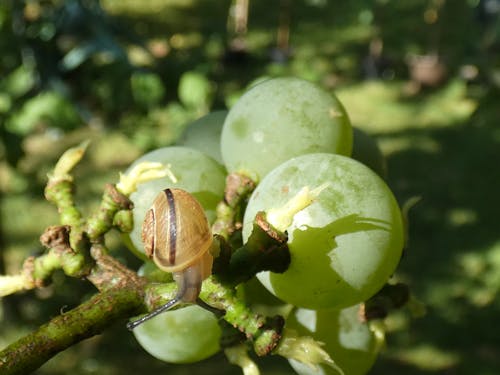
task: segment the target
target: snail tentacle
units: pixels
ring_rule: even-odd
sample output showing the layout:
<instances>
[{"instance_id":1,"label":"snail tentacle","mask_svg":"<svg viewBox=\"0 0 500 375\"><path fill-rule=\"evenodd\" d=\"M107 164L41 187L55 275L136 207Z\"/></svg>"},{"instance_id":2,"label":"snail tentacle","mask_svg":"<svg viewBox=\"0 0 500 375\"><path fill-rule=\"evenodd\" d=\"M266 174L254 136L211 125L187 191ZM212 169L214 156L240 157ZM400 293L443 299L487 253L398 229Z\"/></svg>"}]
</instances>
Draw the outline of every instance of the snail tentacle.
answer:
<instances>
[{"instance_id":1,"label":"snail tentacle","mask_svg":"<svg viewBox=\"0 0 500 375\"><path fill-rule=\"evenodd\" d=\"M126 325L129 330L133 330L135 328L139 325L162 313L162 312L166 311L170 309L176 305L182 300L182 296L179 295L165 304L156 309L140 318L134 321L130 322Z\"/></svg>"}]
</instances>

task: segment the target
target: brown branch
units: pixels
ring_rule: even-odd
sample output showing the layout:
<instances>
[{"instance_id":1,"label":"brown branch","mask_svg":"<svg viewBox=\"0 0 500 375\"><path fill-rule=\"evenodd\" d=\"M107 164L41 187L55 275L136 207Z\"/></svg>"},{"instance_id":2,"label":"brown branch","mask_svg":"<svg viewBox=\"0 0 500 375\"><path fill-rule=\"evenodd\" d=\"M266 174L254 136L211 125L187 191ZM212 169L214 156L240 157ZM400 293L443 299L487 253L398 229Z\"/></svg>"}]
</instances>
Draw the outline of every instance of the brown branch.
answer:
<instances>
[{"instance_id":1,"label":"brown branch","mask_svg":"<svg viewBox=\"0 0 500 375\"><path fill-rule=\"evenodd\" d=\"M143 309L144 301L142 296L133 289L113 289L106 292L99 293L86 302L72 310L56 317L32 333L15 342L0 352L0 371L1 375L29 374L58 353L79 342L102 332L112 324L125 319L136 314Z\"/></svg>"}]
</instances>

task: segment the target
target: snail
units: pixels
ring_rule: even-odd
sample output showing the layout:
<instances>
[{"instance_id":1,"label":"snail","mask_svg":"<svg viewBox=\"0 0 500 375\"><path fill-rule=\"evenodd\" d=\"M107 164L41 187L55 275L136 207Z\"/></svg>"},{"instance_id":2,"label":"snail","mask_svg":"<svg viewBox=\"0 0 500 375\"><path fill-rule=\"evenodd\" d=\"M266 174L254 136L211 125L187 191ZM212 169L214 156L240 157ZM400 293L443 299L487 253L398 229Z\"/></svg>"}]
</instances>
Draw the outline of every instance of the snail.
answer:
<instances>
[{"instance_id":1,"label":"snail","mask_svg":"<svg viewBox=\"0 0 500 375\"><path fill-rule=\"evenodd\" d=\"M182 189L165 189L157 195L151 207L147 212L142 227L142 238L146 255L151 258L161 270L172 273L178 288L176 297L138 320L128 323L126 327L131 330L144 322L165 311L170 309L180 302L197 302L203 304L198 298L203 280L211 274L213 258L210 251L213 243L213 238L210 227L202 206L192 195Z\"/></svg>"}]
</instances>

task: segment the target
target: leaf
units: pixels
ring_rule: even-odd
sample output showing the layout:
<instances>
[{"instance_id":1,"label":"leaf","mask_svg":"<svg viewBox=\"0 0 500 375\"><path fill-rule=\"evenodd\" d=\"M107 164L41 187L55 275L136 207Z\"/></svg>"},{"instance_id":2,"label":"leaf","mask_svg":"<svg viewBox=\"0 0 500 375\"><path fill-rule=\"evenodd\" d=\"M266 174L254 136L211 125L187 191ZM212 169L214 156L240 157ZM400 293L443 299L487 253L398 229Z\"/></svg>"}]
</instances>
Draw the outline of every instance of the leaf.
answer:
<instances>
[{"instance_id":1,"label":"leaf","mask_svg":"<svg viewBox=\"0 0 500 375\"><path fill-rule=\"evenodd\" d=\"M163 100L165 93L165 89L159 75L152 73L136 72L131 77L131 85L133 98L138 104L146 108L152 107L158 104Z\"/></svg>"},{"instance_id":2,"label":"leaf","mask_svg":"<svg viewBox=\"0 0 500 375\"><path fill-rule=\"evenodd\" d=\"M3 81L0 88L13 98L17 98L25 94L29 91L34 87L36 81L35 77L35 73L31 67L26 65L22 65L9 74Z\"/></svg>"},{"instance_id":3,"label":"leaf","mask_svg":"<svg viewBox=\"0 0 500 375\"><path fill-rule=\"evenodd\" d=\"M81 120L79 115L72 103L57 92L48 91L40 94L26 101L20 110L13 114L6 122L6 128L11 132L20 135L25 135L31 132L38 126L49 126L64 129L70 129L74 128L80 124Z\"/></svg>"},{"instance_id":4,"label":"leaf","mask_svg":"<svg viewBox=\"0 0 500 375\"><path fill-rule=\"evenodd\" d=\"M212 100L213 90L211 82L201 73L191 71L183 74L180 79L178 91L178 95L181 102L187 107L202 110L206 110Z\"/></svg>"}]
</instances>

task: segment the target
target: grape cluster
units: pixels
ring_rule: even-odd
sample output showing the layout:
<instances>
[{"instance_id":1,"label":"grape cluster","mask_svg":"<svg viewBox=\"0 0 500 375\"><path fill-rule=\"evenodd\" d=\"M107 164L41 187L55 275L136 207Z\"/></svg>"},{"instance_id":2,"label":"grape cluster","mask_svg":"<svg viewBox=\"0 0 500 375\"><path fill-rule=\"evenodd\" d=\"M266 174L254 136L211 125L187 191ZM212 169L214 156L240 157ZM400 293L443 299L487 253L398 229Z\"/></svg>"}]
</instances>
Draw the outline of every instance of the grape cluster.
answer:
<instances>
[{"instance_id":1,"label":"grape cluster","mask_svg":"<svg viewBox=\"0 0 500 375\"><path fill-rule=\"evenodd\" d=\"M286 207L303 189L319 189L313 200L293 215L281 230L288 235L290 264L284 273L260 272L256 277L277 302L295 306L286 321L286 327L325 343L325 349L345 374L365 374L375 361L378 347L373 333L359 316L360 305L379 291L394 272L401 256L404 240L401 212L397 202L384 180L386 169L383 157L372 138L351 126L346 110L334 95L307 81L295 78L276 78L259 83L247 91L229 111L213 112L189 125L177 146L161 148L142 156L134 165L143 161L158 161L169 166L175 178L167 177L142 184L133 195L135 227L130 236L131 248L141 254L140 224L158 191L169 187L182 188L195 196L204 208L211 223L216 220L216 205L223 200L226 174L244 175L255 182L256 187L246 204L242 218L242 239L244 244L251 234L256 213L263 212L267 214L280 207ZM184 363L204 359L218 351L221 331L215 318L199 307L195 306L164 313L138 327L134 332L140 344L155 357L172 363ZM312 368L290 359L291 366L300 374L337 374L337 370L329 366Z\"/></svg>"}]
</instances>

